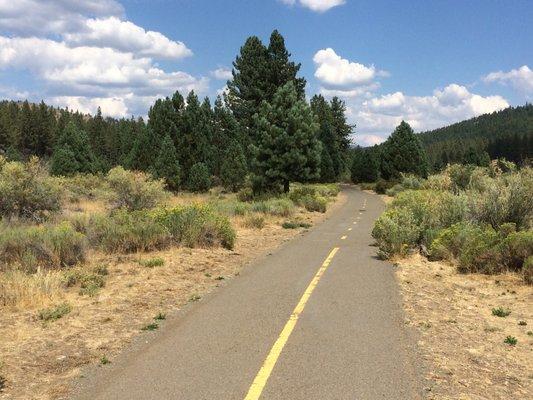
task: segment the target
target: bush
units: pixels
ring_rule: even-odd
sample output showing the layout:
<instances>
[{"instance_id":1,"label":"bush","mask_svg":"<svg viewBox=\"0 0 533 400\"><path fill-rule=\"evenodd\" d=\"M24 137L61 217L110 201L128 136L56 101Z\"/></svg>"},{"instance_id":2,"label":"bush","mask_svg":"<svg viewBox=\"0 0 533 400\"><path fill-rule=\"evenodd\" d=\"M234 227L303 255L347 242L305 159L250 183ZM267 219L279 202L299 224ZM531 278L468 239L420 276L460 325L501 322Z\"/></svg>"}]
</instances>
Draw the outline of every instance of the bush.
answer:
<instances>
[{"instance_id":1,"label":"bush","mask_svg":"<svg viewBox=\"0 0 533 400\"><path fill-rule=\"evenodd\" d=\"M206 247L220 245L228 249L233 249L236 238L236 234L228 219L214 212L211 207L195 205L193 206L181 207L157 210L154 214L156 221L165 227L175 241L188 247L204 246Z\"/></svg>"},{"instance_id":2,"label":"bush","mask_svg":"<svg viewBox=\"0 0 533 400\"><path fill-rule=\"evenodd\" d=\"M512 270L517 271L521 270L526 262L527 259L533 256L533 231L529 230L530 231L511 232L504 238L499 249L502 255L506 267Z\"/></svg>"},{"instance_id":3,"label":"bush","mask_svg":"<svg viewBox=\"0 0 533 400\"><path fill-rule=\"evenodd\" d=\"M449 175L445 174L441 174L433 175L429 176L428 179L423 182L420 189L439 191L452 191L452 181Z\"/></svg>"},{"instance_id":4,"label":"bush","mask_svg":"<svg viewBox=\"0 0 533 400\"><path fill-rule=\"evenodd\" d=\"M474 167L470 165L453 164L453 165L448 166L444 173L450 177L451 183L451 188L453 192L458 193L459 191L467 189L470 183L470 180Z\"/></svg>"},{"instance_id":5,"label":"bush","mask_svg":"<svg viewBox=\"0 0 533 400\"><path fill-rule=\"evenodd\" d=\"M90 242L109 253L119 252L120 253L129 253L139 251L150 251L167 248L171 241L171 236L166 227L157 221L147 211L137 211L129 212L124 209L114 211L110 216L96 215L91 218L88 234Z\"/></svg>"},{"instance_id":6,"label":"bush","mask_svg":"<svg viewBox=\"0 0 533 400\"><path fill-rule=\"evenodd\" d=\"M244 226L248 228L259 229L259 230L264 228L265 224L265 219L263 216L255 215L251 215L247 217L246 218L244 222Z\"/></svg>"},{"instance_id":7,"label":"bush","mask_svg":"<svg viewBox=\"0 0 533 400\"><path fill-rule=\"evenodd\" d=\"M237 192L237 199L242 202L248 202L253 201L254 197L254 194L252 188L246 187L244 188L243 188Z\"/></svg>"},{"instance_id":8,"label":"bush","mask_svg":"<svg viewBox=\"0 0 533 400\"><path fill-rule=\"evenodd\" d=\"M17 217L30 219L40 221L46 218L52 213L59 211L61 206L62 190L57 180L49 176L47 172L40 164L37 158L32 158L29 162L25 163L15 162L6 162L4 158L0 165L0 217L12 218Z\"/></svg>"},{"instance_id":9,"label":"bush","mask_svg":"<svg viewBox=\"0 0 533 400\"><path fill-rule=\"evenodd\" d=\"M152 208L158 205L166 198L167 194L164 189L164 185L163 181L151 179L146 173L129 171L125 170L121 167L115 167L108 172L107 176L107 180L114 193L113 203L116 208L126 208L133 211Z\"/></svg>"},{"instance_id":10,"label":"bush","mask_svg":"<svg viewBox=\"0 0 533 400\"><path fill-rule=\"evenodd\" d=\"M476 227L469 232L463 244L462 250L459 256L459 271L463 273L472 272L477 272L491 274L502 272L505 268L502 261L501 252L498 245L499 245L501 238L497 232L492 227L489 226L485 227Z\"/></svg>"},{"instance_id":11,"label":"bush","mask_svg":"<svg viewBox=\"0 0 533 400\"><path fill-rule=\"evenodd\" d=\"M283 221L282 227L285 229L290 229L305 228L309 228L312 226L311 224L306 222L292 221L285 221L284 223Z\"/></svg>"},{"instance_id":12,"label":"bush","mask_svg":"<svg viewBox=\"0 0 533 400\"><path fill-rule=\"evenodd\" d=\"M200 162L193 165L190 170L189 174L188 183L188 187L190 191L197 192L206 192L210 189L211 185L211 181L209 172L208 168L205 164Z\"/></svg>"},{"instance_id":13,"label":"bush","mask_svg":"<svg viewBox=\"0 0 533 400\"><path fill-rule=\"evenodd\" d=\"M386 194L387 190L392 188L395 184L395 182L393 181L387 181L383 179L379 179L375 184L374 189L375 192L379 194Z\"/></svg>"},{"instance_id":14,"label":"bush","mask_svg":"<svg viewBox=\"0 0 533 400\"><path fill-rule=\"evenodd\" d=\"M77 174L70 177L58 178L72 200L78 200L81 198L93 199L102 198L109 192L109 187L108 183L103 175L95 174Z\"/></svg>"},{"instance_id":15,"label":"bush","mask_svg":"<svg viewBox=\"0 0 533 400\"><path fill-rule=\"evenodd\" d=\"M448 228L440 230L438 234L431 244L429 251L431 260L443 260L454 261L459 257L466 241L473 235L473 231L479 228L471 224L462 222L453 225Z\"/></svg>"},{"instance_id":16,"label":"bush","mask_svg":"<svg viewBox=\"0 0 533 400\"><path fill-rule=\"evenodd\" d=\"M309 196L305 196L302 200L304 206L307 211L325 213L327 208L327 199L324 197L317 195L318 196L313 196L307 195Z\"/></svg>"},{"instance_id":17,"label":"bush","mask_svg":"<svg viewBox=\"0 0 533 400\"><path fill-rule=\"evenodd\" d=\"M4 225L0 226L0 265L5 269L14 263L27 272L34 272L39 268L59 268L73 265L84 260L86 253L86 239L84 235L75 231L69 223L65 222L56 226L16 226Z\"/></svg>"},{"instance_id":18,"label":"bush","mask_svg":"<svg viewBox=\"0 0 533 400\"><path fill-rule=\"evenodd\" d=\"M284 217L288 217L294 213L294 204L288 199L269 199L271 200L260 201L252 203L251 207L251 211L265 214L270 215Z\"/></svg>"},{"instance_id":19,"label":"bush","mask_svg":"<svg viewBox=\"0 0 533 400\"><path fill-rule=\"evenodd\" d=\"M533 203L531 200L531 193L533 193L533 174L530 168L526 168L518 173L507 176L501 176L486 183L484 192L476 192L468 193L471 199L470 203L471 217L480 223L487 223L497 228L502 224L506 222L512 222L516 224L519 229L527 229L532 226L533 216Z\"/></svg>"},{"instance_id":20,"label":"bush","mask_svg":"<svg viewBox=\"0 0 533 400\"><path fill-rule=\"evenodd\" d=\"M418 243L421 232L421 228L412 212L408 209L404 208L390 208L383 213L376 221L371 235L376 239L382 257L391 257L395 255L405 255L409 249L413 247Z\"/></svg>"},{"instance_id":21,"label":"bush","mask_svg":"<svg viewBox=\"0 0 533 400\"><path fill-rule=\"evenodd\" d=\"M55 321L61 318L71 312L72 308L69 303L63 303L56 306L40 310L38 315L40 320L47 321Z\"/></svg>"},{"instance_id":22,"label":"bush","mask_svg":"<svg viewBox=\"0 0 533 400\"><path fill-rule=\"evenodd\" d=\"M525 283L529 285L533 285L533 256L529 256L524 263L522 270L522 275Z\"/></svg>"}]
</instances>

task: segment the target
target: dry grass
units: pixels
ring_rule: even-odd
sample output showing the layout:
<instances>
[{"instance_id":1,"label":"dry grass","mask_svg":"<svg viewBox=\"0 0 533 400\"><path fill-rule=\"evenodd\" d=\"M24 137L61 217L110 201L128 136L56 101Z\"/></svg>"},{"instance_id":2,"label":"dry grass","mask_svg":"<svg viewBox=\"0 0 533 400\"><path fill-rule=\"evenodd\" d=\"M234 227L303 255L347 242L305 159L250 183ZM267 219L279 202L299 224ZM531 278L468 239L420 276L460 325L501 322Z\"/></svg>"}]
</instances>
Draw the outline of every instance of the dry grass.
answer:
<instances>
[{"instance_id":1,"label":"dry grass","mask_svg":"<svg viewBox=\"0 0 533 400\"><path fill-rule=\"evenodd\" d=\"M6 388L0 394L0 399L35 399L44 400L64 398L68 396L70 380L79 376L81 367L87 364L100 362L104 358L111 360L136 335L160 313L168 315L184 306L194 296L201 296L221 285L221 276L227 279L238 275L244 266L284 242L299 234L300 230L283 229L281 225L285 218L266 216L264 229L246 228L246 216L235 216L231 220L237 231L237 243L233 251L221 248L201 249L173 248L162 251L124 255L106 255L92 250L88 255L84 270L91 271L97 266L106 265L105 285L92 296L80 295L79 284L67 288L64 284L64 272L51 272L30 277L1 275L2 285L9 285L10 307L0 307L0 377L6 378ZM67 302L72 306L71 312L54 322L44 322L38 319L38 310ZM341 194L338 201L326 215L299 210L294 217L315 224L345 200ZM174 196L169 202L174 205L209 201L209 195L186 195ZM102 211L102 204L85 201L67 207L77 213ZM149 268L144 261L158 258L164 259L164 264Z\"/></svg>"},{"instance_id":2,"label":"dry grass","mask_svg":"<svg viewBox=\"0 0 533 400\"><path fill-rule=\"evenodd\" d=\"M491 276L471 274L467 275L457 274L453 266L437 262L429 262L421 256L417 255L398 262L397 277L401 285L408 324L415 326L420 332L419 344L427 365L428 399L464 399L520 399L533 398L533 359L532 354L533 336L527 333L533 331L533 288L522 283L520 276L512 274ZM492 315L492 309L502 307L511 311L509 316L502 318ZM518 341L515 346L504 343L507 336L515 337Z\"/></svg>"}]
</instances>

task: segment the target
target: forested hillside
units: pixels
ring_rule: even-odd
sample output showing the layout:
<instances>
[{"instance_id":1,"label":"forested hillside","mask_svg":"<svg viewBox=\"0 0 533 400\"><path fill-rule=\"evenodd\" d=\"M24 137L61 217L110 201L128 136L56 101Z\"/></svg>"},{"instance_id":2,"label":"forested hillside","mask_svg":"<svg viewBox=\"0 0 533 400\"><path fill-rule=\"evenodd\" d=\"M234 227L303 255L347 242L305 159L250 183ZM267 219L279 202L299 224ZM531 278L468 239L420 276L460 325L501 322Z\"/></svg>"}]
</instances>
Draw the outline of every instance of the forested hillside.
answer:
<instances>
[{"instance_id":1,"label":"forested hillside","mask_svg":"<svg viewBox=\"0 0 533 400\"><path fill-rule=\"evenodd\" d=\"M479 164L488 159L504 158L519 164L533 157L533 104L527 104L523 106L511 107L504 110L484 115L431 131L420 133L419 138L427 151L430 165L433 169L439 169L449 163L459 162L474 163Z\"/></svg>"}]
</instances>

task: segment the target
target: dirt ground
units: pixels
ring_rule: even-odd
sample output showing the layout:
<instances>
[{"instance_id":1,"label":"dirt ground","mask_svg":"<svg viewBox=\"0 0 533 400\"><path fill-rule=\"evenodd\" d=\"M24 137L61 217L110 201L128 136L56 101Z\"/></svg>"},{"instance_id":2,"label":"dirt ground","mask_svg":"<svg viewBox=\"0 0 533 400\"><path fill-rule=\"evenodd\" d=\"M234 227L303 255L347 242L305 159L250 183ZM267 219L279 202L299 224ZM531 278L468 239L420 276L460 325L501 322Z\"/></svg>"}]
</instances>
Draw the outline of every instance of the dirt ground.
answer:
<instances>
[{"instance_id":1,"label":"dirt ground","mask_svg":"<svg viewBox=\"0 0 533 400\"><path fill-rule=\"evenodd\" d=\"M89 256L91 265L106 264L109 272L105 284L95 297L79 296L78 289L65 292L63 298L56 301L68 301L72 306L72 311L57 321L45 323L38 318L38 310L33 309L24 311L0 310L0 399L59 399L68 396L70 381L79 375L84 365L109 361L137 335L142 334L142 328L154 322L154 317L160 313L170 315L191 301L201 301L201 297L235 276L249 263L274 249L282 243L302 233L303 229L284 229L280 226L283 219L268 218L266 227L260 230L243 228L238 219L233 221L237 230L237 241L235 250L174 248L164 251L122 256L93 253ZM344 202L342 193L335 203L330 205L327 214L310 213L299 210L298 218L316 224ZM160 257L165 261L164 265L151 268L141 265L140 261ZM166 321L156 321L162 325Z\"/></svg>"},{"instance_id":2,"label":"dirt ground","mask_svg":"<svg viewBox=\"0 0 533 400\"><path fill-rule=\"evenodd\" d=\"M397 260L397 278L401 286L406 314L406 323L416 327L419 332L419 346L424 358L427 382L426 393L428 399L480 400L485 399L533 399L533 287L525 285L519 276L512 274L492 276L472 274L468 275L458 274L453 266L439 262L430 262L419 255L414 255L407 259ZM494 316L491 309L500 308L510 311L507 317ZM508 336L517 338L516 346L504 342Z\"/></svg>"}]
</instances>

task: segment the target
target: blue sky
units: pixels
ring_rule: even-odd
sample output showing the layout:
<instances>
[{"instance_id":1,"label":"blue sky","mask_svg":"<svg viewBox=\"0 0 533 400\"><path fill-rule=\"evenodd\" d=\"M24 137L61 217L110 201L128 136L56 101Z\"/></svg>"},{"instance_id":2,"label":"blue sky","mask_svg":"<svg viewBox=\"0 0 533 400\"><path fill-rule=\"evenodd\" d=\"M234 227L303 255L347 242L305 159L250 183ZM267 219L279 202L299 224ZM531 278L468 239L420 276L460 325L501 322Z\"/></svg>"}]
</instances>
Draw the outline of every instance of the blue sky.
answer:
<instances>
[{"instance_id":1,"label":"blue sky","mask_svg":"<svg viewBox=\"0 0 533 400\"><path fill-rule=\"evenodd\" d=\"M266 41L274 28L284 35L294 59L302 64L301 74L308 79L308 94L321 93L329 97L337 95L346 101L350 121L357 124L356 142L370 145L383 140L401 119L407 119L417 131L444 125L480 114L531 101L533 94L533 1L472 1L251 0L81 0L74 2L63 0L0 0L0 96L4 98L28 98L92 112L100 105L105 113L112 116L145 115L154 98L171 94L176 88L184 92L193 89L203 95L214 96L223 89L232 62L247 36L256 35Z\"/></svg>"}]
</instances>

